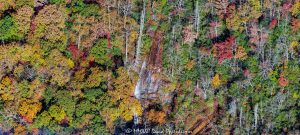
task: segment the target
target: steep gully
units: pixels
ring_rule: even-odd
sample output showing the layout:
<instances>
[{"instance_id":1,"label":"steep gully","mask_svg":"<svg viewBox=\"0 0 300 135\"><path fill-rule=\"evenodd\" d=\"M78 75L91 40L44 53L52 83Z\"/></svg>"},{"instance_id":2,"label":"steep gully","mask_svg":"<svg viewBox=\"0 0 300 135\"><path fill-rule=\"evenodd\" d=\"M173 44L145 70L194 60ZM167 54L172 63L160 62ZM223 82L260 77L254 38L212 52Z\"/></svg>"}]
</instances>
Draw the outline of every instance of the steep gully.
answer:
<instances>
[{"instance_id":1,"label":"steep gully","mask_svg":"<svg viewBox=\"0 0 300 135\"><path fill-rule=\"evenodd\" d=\"M162 59L163 47L161 44L163 38L163 34L160 30L156 30L151 34L152 36L152 44L151 46L149 55L145 58L141 67L139 75L139 79L135 87L134 94L137 99L139 99L142 104L143 107L146 107L150 100L154 99L158 99L159 96L157 92L158 92L159 87L164 83L164 81L154 76L161 74L162 70ZM137 115L135 115L134 122L135 125L139 124L139 119Z\"/></svg>"}]
</instances>

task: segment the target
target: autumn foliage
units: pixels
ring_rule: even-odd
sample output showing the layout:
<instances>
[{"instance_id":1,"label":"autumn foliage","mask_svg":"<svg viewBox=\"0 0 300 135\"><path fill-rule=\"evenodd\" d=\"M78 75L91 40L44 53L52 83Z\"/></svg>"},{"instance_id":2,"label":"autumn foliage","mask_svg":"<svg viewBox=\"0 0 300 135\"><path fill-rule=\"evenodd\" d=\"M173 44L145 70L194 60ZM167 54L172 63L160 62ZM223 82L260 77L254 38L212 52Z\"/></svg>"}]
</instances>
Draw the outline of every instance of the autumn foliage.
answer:
<instances>
[{"instance_id":1,"label":"autumn foliage","mask_svg":"<svg viewBox=\"0 0 300 135\"><path fill-rule=\"evenodd\" d=\"M211 83L214 88L220 87L219 86L221 85L221 81L220 76L221 75L217 74L212 78Z\"/></svg>"},{"instance_id":2,"label":"autumn foliage","mask_svg":"<svg viewBox=\"0 0 300 135\"><path fill-rule=\"evenodd\" d=\"M300 120L300 0L294 0L0 0L0 135L60 134L64 135L153 134L142 132L148 129L163 130L165 134L190 134L194 135L225 134L298 134Z\"/></svg>"},{"instance_id":3,"label":"autumn foliage","mask_svg":"<svg viewBox=\"0 0 300 135\"><path fill-rule=\"evenodd\" d=\"M273 19L270 23L269 25L269 29L273 29L277 24L277 19Z\"/></svg>"},{"instance_id":4,"label":"autumn foliage","mask_svg":"<svg viewBox=\"0 0 300 135\"><path fill-rule=\"evenodd\" d=\"M165 112L161 111L157 111L153 109L151 109L148 113L148 119L152 122L157 123L161 125L165 123L166 116Z\"/></svg>"},{"instance_id":5,"label":"autumn foliage","mask_svg":"<svg viewBox=\"0 0 300 135\"><path fill-rule=\"evenodd\" d=\"M68 51L70 51L73 59L76 60L80 59L84 54L85 53L77 48L79 47L74 44L71 44L70 46L69 44Z\"/></svg>"},{"instance_id":6,"label":"autumn foliage","mask_svg":"<svg viewBox=\"0 0 300 135\"><path fill-rule=\"evenodd\" d=\"M284 87L288 85L289 83L289 81L285 78L283 74L281 74L279 79L278 80L279 85L282 87Z\"/></svg>"},{"instance_id":7,"label":"autumn foliage","mask_svg":"<svg viewBox=\"0 0 300 135\"><path fill-rule=\"evenodd\" d=\"M300 28L300 20L298 19L293 18L291 24L291 26L290 26L292 30L292 32L297 32Z\"/></svg>"},{"instance_id":8,"label":"autumn foliage","mask_svg":"<svg viewBox=\"0 0 300 135\"><path fill-rule=\"evenodd\" d=\"M217 55L218 63L220 64L225 60L233 58L233 47L235 40L233 36L231 36L227 38L226 41L218 43L215 43L214 46L217 50Z\"/></svg>"}]
</instances>

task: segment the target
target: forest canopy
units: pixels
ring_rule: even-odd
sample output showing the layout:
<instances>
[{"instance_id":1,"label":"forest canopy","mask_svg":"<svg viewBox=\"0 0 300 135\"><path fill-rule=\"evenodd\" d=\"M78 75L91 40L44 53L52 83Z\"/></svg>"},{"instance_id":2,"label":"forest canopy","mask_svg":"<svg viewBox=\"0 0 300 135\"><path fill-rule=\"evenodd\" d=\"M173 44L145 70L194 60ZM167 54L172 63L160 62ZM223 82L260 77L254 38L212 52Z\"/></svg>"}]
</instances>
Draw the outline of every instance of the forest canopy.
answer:
<instances>
[{"instance_id":1,"label":"forest canopy","mask_svg":"<svg viewBox=\"0 0 300 135\"><path fill-rule=\"evenodd\" d=\"M296 0L0 0L0 134L103 134L139 134L140 129L150 128L154 131L185 131L192 134L300 134L300 2Z\"/></svg>"}]
</instances>

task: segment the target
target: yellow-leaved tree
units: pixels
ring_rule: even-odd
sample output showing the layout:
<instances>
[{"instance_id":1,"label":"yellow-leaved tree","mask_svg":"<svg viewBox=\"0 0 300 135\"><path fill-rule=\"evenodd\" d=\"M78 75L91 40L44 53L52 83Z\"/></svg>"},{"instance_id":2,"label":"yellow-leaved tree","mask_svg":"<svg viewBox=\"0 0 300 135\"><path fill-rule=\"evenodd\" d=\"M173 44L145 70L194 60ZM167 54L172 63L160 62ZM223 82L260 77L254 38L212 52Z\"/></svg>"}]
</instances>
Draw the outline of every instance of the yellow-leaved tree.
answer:
<instances>
[{"instance_id":1,"label":"yellow-leaved tree","mask_svg":"<svg viewBox=\"0 0 300 135\"><path fill-rule=\"evenodd\" d=\"M293 16L296 16L300 14L300 1L296 1L298 2L295 2L291 9L291 12Z\"/></svg>"},{"instance_id":2,"label":"yellow-leaved tree","mask_svg":"<svg viewBox=\"0 0 300 135\"><path fill-rule=\"evenodd\" d=\"M245 52L245 48L241 47L243 46L238 46L234 57L237 59L245 60L247 57L247 53Z\"/></svg>"},{"instance_id":3,"label":"yellow-leaved tree","mask_svg":"<svg viewBox=\"0 0 300 135\"><path fill-rule=\"evenodd\" d=\"M113 82L113 89L108 91L108 93L111 97L112 99L112 103L117 107L111 108L105 108L101 113L107 123L108 127L112 129L113 122L119 118L120 118L126 121L129 121L133 119L133 116L138 116L142 115L143 110L141 105L139 101L135 98L133 97L134 89L134 84L133 80L129 75L126 69L120 67L117 71L118 76Z\"/></svg>"},{"instance_id":4,"label":"yellow-leaved tree","mask_svg":"<svg viewBox=\"0 0 300 135\"><path fill-rule=\"evenodd\" d=\"M34 118L35 118L37 113L41 110L42 106L42 103L41 102L27 99L22 101L21 100L20 106L18 110L18 113L24 118L26 122L31 123L32 123Z\"/></svg>"},{"instance_id":5,"label":"yellow-leaved tree","mask_svg":"<svg viewBox=\"0 0 300 135\"><path fill-rule=\"evenodd\" d=\"M221 84L220 75L218 74L216 74L213 78L211 82L213 87L216 88L220 86Z\"/></svg>"},{"instance_id":6,"label":"yellow-leaved tree","mask_svg":"<svg viewBox=\"0 0 300 135\"><path fill-rule=\"evenodd\" d=\"M52 77L50 81L52 84L56 84L60 86L64 86L67 82L69 82L71 76L70 71L74 66L74 64L72 60L65 57L59 50L55 49L51 51L50 54L46 60L47 60L47 69Z\"/></svg>"},{"instance_id":7,"label":"yellow-leaved tree","mask_svg":"<svg viewBox=\"0 0 300 135\"><path fill-rule=\"evenodd\" d=\"M29 41L30 39L31 44L42 44L42 47L47 50L52 48L56 48L62 51L66 48L67 40L67 36L64 30L65 26L65 22L67 15L66 9L64 6L60 5L61 6L55 5L47 5L41 10L40 10L38 14L34 19L32 23L31 32L29 36Z\"/></svg>"}]
</instances>

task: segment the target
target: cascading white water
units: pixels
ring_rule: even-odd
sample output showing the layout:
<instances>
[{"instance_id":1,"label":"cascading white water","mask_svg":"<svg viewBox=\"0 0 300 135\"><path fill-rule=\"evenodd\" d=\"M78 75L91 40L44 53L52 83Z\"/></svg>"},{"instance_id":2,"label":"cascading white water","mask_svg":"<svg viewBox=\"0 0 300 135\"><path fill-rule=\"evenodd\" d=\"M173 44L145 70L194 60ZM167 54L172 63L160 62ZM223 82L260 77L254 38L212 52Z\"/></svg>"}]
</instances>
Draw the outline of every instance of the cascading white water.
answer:
<instances>
[{"instance_id":1,"label":"cascading white water","mask_svg":"<svg viewBox=\"0 0 300 135\"><path fill-rule=\"evenodd\" d=\"M141 87L142 83L142 75L145 70L146 66L146 61L144 61L141 69L139 74L139 78L137 83L135 87L134 94L134 95L137 99L141 99L141 93L142 85Z\"/></svg>"},{"instance_id":2,"label":"cascading white water","mask_svg":"<svg viewBox=\"0 0 300 135\"><path fill-rule=\"evenodd\" d=\"M137 113L134 111L134 125L138 125L139 121L139 117Z\"/></svg>"},{"instance_id":3,"label":"cascading white water","mask_svg":"<svg viewBox=\"0 0 300 135\"><path fill-rule=\"evenodd\" d=\"M143 80L142 76L145 70L146 66L146 61L144 61L142 65L142 67L139 74L139 78L137 83L135 87L134 93L135 99L136 97L139 101L141 98L141 93L142 93L141 91L143 90L142 83L142 78ZM135 112L137 111L133 111L133 115L134 117L133 121L135 126L139 124L139 117L137 113Z\"/></svg>"},{"instance_id":4,"label":"cascading white water","mask_svg":"<svg viewBox=\"0 0 300 135\"><path fill-rule=\"evenodd\" d=\"M140 79L139 79L135 87L134 96L138 99L140 99L141 95L141 90L140 92L141 87L140 89L141 81Z\"/></svg>"}]
</instances>

